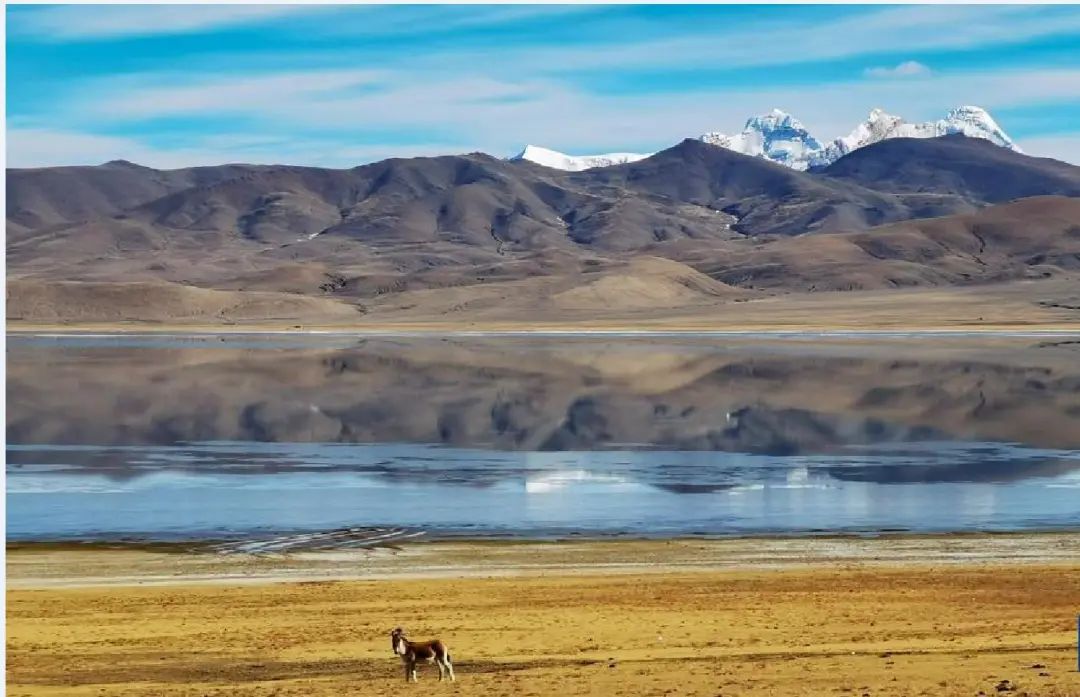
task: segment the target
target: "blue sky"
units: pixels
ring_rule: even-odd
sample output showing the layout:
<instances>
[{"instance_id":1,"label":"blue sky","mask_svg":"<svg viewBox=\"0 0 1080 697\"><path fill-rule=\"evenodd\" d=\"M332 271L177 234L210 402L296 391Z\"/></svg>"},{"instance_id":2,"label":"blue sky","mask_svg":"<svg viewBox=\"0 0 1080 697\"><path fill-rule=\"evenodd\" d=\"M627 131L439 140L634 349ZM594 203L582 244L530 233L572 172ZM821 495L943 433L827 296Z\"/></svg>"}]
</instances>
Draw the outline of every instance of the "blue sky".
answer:
<instances>
[{"instance_id":1,"label":"blue sky","mask_svg":"<svg viewBox=\"0 0 1080 697\"><path fill-rule=\"evenodd\" d=\"M969 103L985 107L1027 152L1080 163L1080 6L833 6L448 5L344 6L301 5L7 6L7 129L9 166L95 164L120 157L160 168L238 161L348 167L387 157L482 151L507 157L529 142L576 154L614 150L648 152L707 131L738 132L747 117L778 107L794 114L822 141L845 134L877 106L915 121L942 117L951 107Z\"/></svg>"}]
</instances>

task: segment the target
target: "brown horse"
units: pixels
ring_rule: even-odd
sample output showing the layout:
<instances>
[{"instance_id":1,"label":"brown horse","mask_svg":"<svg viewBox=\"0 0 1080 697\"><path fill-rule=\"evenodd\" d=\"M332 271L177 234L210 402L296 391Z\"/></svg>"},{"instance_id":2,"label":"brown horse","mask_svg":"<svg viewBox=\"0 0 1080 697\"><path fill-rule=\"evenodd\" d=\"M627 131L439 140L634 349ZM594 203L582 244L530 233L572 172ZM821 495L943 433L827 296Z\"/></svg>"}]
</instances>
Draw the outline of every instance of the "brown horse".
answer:
<instances>
[{"instance_id":1,"label":"brown horse","mask_svg":"<svg viewBox=\"0 0 1080 697\"><path fill-rule=\"evenodd\" d=\"M444 675L448 675L450 681L456 681L450 655L444 642L438 639L420 642L409 641L405 636L403 628L398 627L391 632L392 646L393 651L402 658L405 667L406 681L417 682L416 664L421 661L428 663L434 662L438 668L440 681L444 680Z\"/></svg>"}]
</instances>

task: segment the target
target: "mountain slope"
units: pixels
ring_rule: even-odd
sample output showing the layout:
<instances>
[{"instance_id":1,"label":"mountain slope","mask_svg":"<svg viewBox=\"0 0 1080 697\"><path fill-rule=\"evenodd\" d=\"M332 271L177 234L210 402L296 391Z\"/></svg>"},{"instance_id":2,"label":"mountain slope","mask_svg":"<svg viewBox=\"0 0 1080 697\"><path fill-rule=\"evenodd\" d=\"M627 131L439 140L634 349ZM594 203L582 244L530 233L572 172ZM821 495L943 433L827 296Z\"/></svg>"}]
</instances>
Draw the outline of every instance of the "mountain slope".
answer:
<instances>
[{"instance_id":1,"label":"mountain slope","mask_svg":"<svg viewBox=\"0 0 1080 697\"><path fill-rule=\"evenodd\" d=\"M633 194L523 163L508 163L482 154L428 158L392 159L345 171L283 166L220 169L191 187L174 189L173 180L183 180L187 173L107 166L62 172L65 177L83 176L82 187L97 191L133 191L128 197L95 198L77 222L61 223L50 202L63 196L52 188L56 180L48 169L25 176L11 191L10 205L18 219L9 221L8 262L13 273L90 280L112 279L235 284L235 279L266 279L271 269L300 264L321 265L333 276L335 267L370 286L393 285L395 275L436 272L440 267L515 267L522 254L564 255L576 267L576 255L633 250L672 239L730 239L732 217L645 192ZM547 262L540 260L523 272L539 272ZM341 287L341 282L323 278L310 288L315 291L328 281ZM34 215L39 204L46 213Z\"/></svg>"},{"instance_id":2,"label":"mountain slope","mask_svg":"<svg viewBox=\"0 0 1080 697\"><path fill-rule=\"evenodd\" d=\"M603 273L599 278L591 279L586 275L580 276L585 282L581 285L555 293L550 297L557 307L569 310L608 310L619 307L634 308L653 308L674 307L705 303L721 299L745 296L742 291L715 280L682 264L666 259L644 256L635 258L625 267L616 268Z\"/></svg>"},{"instance_id":3,"label":"mountain slope","mask_svg":"<svg viewBox=\"0 0 1080 697\"><path fill-rule=\"evenodd\" d=\"M691 139L643 161L567 174L525 162L505 162L482 154L388 160L347 170L281 166L203 168L168 172L125 166L20 172L9 190L15 228L7 243L13 268L40 268L43 261L63 259L78 268L142 259L145 268L171 262L200 260L194 269L165 278L181 282L208 270L202 262L235 258L234 271L257 272L267 260L325 260L332 255L340 263L362 262L416 245L435 245L425 262L396 260L390 266L414 271L457 258L470 264L485 256L556 251L623 252L684 239L720 240L743 234L798 234L814 230L856 229L928 213L895 196L834 179L816 177ZM110 195L86 196L86 205L58 214L57 177L63 176L75 191L106 192ZM947 196L937 201L934 213L958 210Z\"/></svg>"},{"instance_id":4,"label":"mountain slope","mask_svg":"<svg viewBox=\"0 0 1080 697\"><path fill-rule=\"evenodd\" d=\"M683 260L712 277L729 284L744 287L806 291L886 289L913 286L945 286L1073 276L1080 271L1080 198L1048 197L1030 198L985 208L974 213L894 223L855 233L796 237L753 247L728 246L724 255L702 252L685 256Z\"/></svg>"},{"instance_id":5,"label":"mountain slope","mask_svg":"<svg viewBox=\"0 0 1080 697\"><path fill-rule=\"evenodd\" d=\"M96 322L184 322L218 323L274 321L324 323L357 321L361 316L360 308L325 299L285 293L263 292L232 292L191 287L168 283L117 283L51 282L15 280L7 282L7 319L37 323Z\"/></svg>"},{"instance_id":6,"label":"mountain slope","mask_svg":"<svg viewBox=\"0 0 1080 697\"><path fill-rule=\"evenodd\" d=\"M210 185L260 169L250 165L229 165L171 170L156 170L124 161L114 161L98 166L81 166L7 170L7 220L23 229L38 229L46 226L67 224L104 216L110 216L172 193L196 187Z\"/></svg>"},{"instance_id":7,"label":"mountain slope","mask_svg":"<svg viewBox=\"0 0 1080 697\"><path fill-rule=\"evenodd\" d=\"M693 139L688 140L639 162L569 175L574 181L602 182L610 186L651 193L735 216L738 220L732 229L751 235L792 235L825 230L856 230L887 222L911 218L924 212L912 208L901 198L848 183L796 171L759 158L743 155ZM958 200L943 196L938 207L947 213L969 208Z\"/></svg>"},{"instance_id":8,"label":"mountain slope","mask_svg":"<svg viewBox=\"0 0 1080 697\"><path fill-rule=\"evenodd\" d=\"M821 173L828 177L891 193L925 193L954 195L975 203L998 203L1029 196L1044 195L1080 196L1080 167L1049 159L1031 157L993 144L987 140L950 134L941 138L925 139L900 138L882 141L857 150L823 169Z\"/></svg>"}]
</instances>

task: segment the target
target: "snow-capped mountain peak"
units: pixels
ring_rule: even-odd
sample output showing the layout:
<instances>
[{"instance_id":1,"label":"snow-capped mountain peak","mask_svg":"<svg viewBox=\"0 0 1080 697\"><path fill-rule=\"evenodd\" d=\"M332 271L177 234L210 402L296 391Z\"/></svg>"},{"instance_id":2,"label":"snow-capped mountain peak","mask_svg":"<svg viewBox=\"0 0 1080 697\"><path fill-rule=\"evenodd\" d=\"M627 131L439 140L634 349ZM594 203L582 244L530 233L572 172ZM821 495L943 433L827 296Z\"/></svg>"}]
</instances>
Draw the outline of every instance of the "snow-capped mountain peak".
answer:
<instances>
[{"instance_id":1,"label":"snow-capped mountain peak","mask_svg":"<svg viewBox=\"0 0 1080 697\"><path fill-rule=\"evenodd\" d=\"M779 109L748 119L743 130L734 136L712 131L698 137L701 141L748 155L762 158L799 170L814 166L826 166L856 149L890 138L928 138L954 134L984 139L1017 152L1022 152L986 110L976 106L965 105L951 110L941 119L913 124L878 107L871 110L866 120L857 125L851 132L824 145L813 136L797 118ZM610 153L601 155L573 156L531 145L510 160L527 160L550 167L572 171L632 162L650 156L638 153Z\"/></svg>"},{"instance_id":2,"label":"snow-capped mountain peak","mask_svg":"<svg viewBox=\"0 0 1080 697\"><path fill-rule=\"evenodd\" d=\"M733 136L729 136L718 132L711 132L700 136L700 140L748 155L765 158L796 169L802 170L807 168L810 154L821 149L821 145L795 117L779 109L773 108L770 112L748 119L742 132Z\"/></svg>"},{"instance_id":3,"label":"snow-capped mountain peak","mask_svg":"<svg viewBox=\"0 0 1080 697\"><path fill-rule=\"evenodd\" d=\"M646 158L650 154L632 153L610 153L595 155L575 156L533 145L527 145L519 154L508 159L514 161L527 160L544 166L567 171L579 171L596 167L610 166L635 161Z\"/></svg>"},{"instance_id":4,"label":"snow-capped mountain peak","mask_svg":"<svg viewBox=\"0 0 1080 697\"><path fill-rule=\"evenodd\" d=\"M779 130L779 129L790 128L798 130L805 130L802 124L792 115L777 108L773 108L770 112L749 118L745 123L744 130L755 130L763 132Z\"/></svg>"},{"instance_id":5,"label":"snow-capped mountain peak","mask_svg":"<svg viewBox=\"0 0 1080 697\"><path fill-rule=\"evenodd\" d=\"M909 123L900 117L892 115L879 108L872 109L867 119L846 136L838 138L812 157L811 165L828 165L854 150L886 139L902 137L911 138L928 138L954 134L960 134L969 137L986 139L1000 146L1019 152L1019 148L994 120L986 110L976 106L962 106L949 111L944 119L919 123Z\"/></svg>"},{"instance_id":6,"label":"snow-capped mountain peak","mask_svg":"<svg viewBox=\"0 0 1080 697\"><path fill-rule=\"evenodd\" d=\"M960 106L950 111L946 117L940 122L947 133L960 133L966 136L984 138L993 142L998 145L1019 152L1023 152L1003 130L986 110L976 106Z\"/></svg>"},{"instance_id":7,"label":"snow-capped mountain peak","mask_svg":"<svg viewBox=\"0 0 1080 697\"><path fill-rule=\"evenodd\" d=\"M837 138L819 151L811 156L810 161L811 166L821 166L828 165L854 150L890 137L898 137L897 129L905 122L901 117L890 114L880 108L874 108L870 112L866 120L857 125L848 135Z\"/></svg>"}]
</instances>

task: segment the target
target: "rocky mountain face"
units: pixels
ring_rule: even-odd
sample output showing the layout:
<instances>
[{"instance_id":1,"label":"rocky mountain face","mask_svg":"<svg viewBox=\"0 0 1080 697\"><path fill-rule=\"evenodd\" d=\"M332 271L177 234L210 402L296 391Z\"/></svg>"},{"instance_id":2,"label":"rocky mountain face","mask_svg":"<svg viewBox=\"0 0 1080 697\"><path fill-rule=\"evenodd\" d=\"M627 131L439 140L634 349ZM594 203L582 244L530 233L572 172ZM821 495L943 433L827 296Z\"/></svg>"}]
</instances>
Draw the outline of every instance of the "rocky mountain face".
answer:
<instances>
[{"instance_id":1,"label":"rocky mountain face","mask_svg":"<svg viewBox=\"0 0 1080 697\"><path fill-rule=\"evenodd\" d=\"M956 196L974 203L999 203L1036 195L1080 196L1080 186L1075 175L1080 168L1060 161L1024 156L1015 149L998 146L988 139L953 134L941 137L886 139L872 146L858 149L821 170L819 174L876 190L900 194L936 196Z\"/></svg>"},{"instance_id":2,"label":"rocky mountain face","mask_svg":"<svg viewBox=\"0 0 1080 697\"><path fill-rule=\"evenodd\" d=\"M962 106L952 110L941 119L913 124L879 109L872 110L866 120L855 127L848 135L837 138L824 144L812 135L795 117L779 109L748 119L743 130L739 134L729 135L711 131L698 137L701 141L747 155L764 159L801 171L814 167L825 167L857 149L885 140L896 138L932 138L957 134L985 140L1015 152L1022 152L985 109L974 106ZM548 149L530 145L512 159L531 161L544 166L570 171L609 166L643 159L650 155L635 153L617 153L587 156L571 156Z\"/></svg>"}]
</instances>

